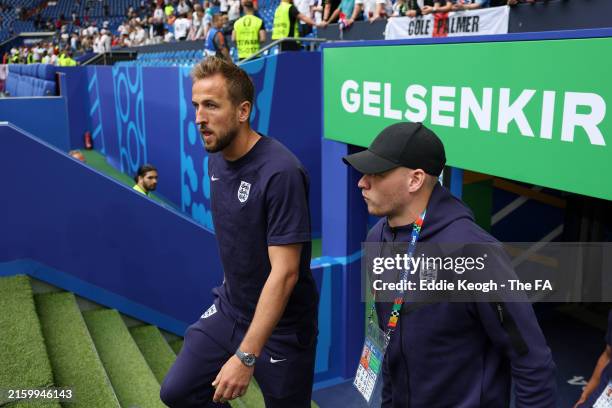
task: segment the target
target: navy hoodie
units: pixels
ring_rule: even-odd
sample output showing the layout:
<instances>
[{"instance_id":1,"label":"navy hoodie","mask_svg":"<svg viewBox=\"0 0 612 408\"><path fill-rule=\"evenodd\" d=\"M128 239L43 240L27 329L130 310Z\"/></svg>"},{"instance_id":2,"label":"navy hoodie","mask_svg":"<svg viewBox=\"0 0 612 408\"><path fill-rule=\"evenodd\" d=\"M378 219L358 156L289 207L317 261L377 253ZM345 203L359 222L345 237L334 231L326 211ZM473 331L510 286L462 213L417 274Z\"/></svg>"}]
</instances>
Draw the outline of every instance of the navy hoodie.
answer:
<instances>
[{"instance_id":1,"label":"navy hoodie","mask_svg":"<svg viewBox=\"0 0 612 408\"><path fill-rule=\"evenodd\" d=\"M407 302L403 307L398 327L392 335L383 364L383 378L382 407L405 408L429 408L508 407L510 403L511 379L514 383L514 401L516 408L556 407L555 365L530 303L438 303L418 305ZM418 242L443 243L498 243L494 238L475 224L471 211L439 184L433 189ZM390 228L385 217L379 221L368 234L367 242L409 242L412 226ZM388 322L391 304L377 302L376 309L381 328ZM509 267L507 259L500 254L497 261Z\"/></svg>"}]
</instances>

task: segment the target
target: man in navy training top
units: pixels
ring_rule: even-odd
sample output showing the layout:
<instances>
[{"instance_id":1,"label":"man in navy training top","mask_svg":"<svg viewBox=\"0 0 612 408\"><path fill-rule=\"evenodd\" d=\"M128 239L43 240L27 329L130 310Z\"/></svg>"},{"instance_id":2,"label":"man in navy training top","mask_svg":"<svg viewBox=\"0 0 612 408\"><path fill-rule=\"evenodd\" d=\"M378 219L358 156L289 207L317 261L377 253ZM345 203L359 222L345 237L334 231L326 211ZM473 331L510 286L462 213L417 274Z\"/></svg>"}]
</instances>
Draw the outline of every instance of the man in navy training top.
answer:
<instances>
[{"instance_id":1,"label":"man in navy training top","mask_svg":"<svg viewBox=\"0 0 612 408\"><path fill-rule=\"evenodd\" d=\"M592 375L584 389L581 396L575 406L575 408L589 408L603 406L612 406L612 367L610 363L612 356L612 311L610 311L608 317L608 325L605 340L606 346L598 360Z\"/></svg>"},{"instance_id":2,"label":"man in navy training top","mask_svg":"<svg viewBox=\"0 0 612 408\"><path fill-rule=\"evenodd\" d=\"M310 407L316 346L318 294L310 269L311 248L310 221L308 202L309 181L307 173L297 158L278 141L261 135L250 128L249 122L254 96L254 87L249 77L242 69L220 58L210 57L196 65L192 72L193 85L192 96L202 140L209 154L209 169L213 220L224 272L224 283L213 290L216 299L199 320L188 328L183 347L161 388L161 399L170 407L228 406L227 401L244 395L253 375L261 388L267 407Z\"/></svg>"},{"instance_id":3,"label":"man in navy training top","mask_svg":"<svg viewBox=\"0 0 612 408\"><path fill-rule=\"evenodd\" d=\"M511 378L513 380L515 408L556 407L555 365L530 303L453 303L449 302L423 303L410 302L409 297L400 310L399 321L390 339L383 363L382 406L419 408L444 407L510 407ZM414 220L426 210L416 250L421 242L459 244L486 244L489 251L498 244L494 238L475 224L472 212L437 181L446 163L444 146L436 135L420 123L397 123L384 129L366 150L347 156L343 160L363 175L358 183L370 214L381 218L368 234L367 242L409 242ZM376 302L376 309L381 329L385 330L392 310L390 303ZM501 270L509 267L508 258L489 252L486 267Z\"/></svg>"}]
</instances>

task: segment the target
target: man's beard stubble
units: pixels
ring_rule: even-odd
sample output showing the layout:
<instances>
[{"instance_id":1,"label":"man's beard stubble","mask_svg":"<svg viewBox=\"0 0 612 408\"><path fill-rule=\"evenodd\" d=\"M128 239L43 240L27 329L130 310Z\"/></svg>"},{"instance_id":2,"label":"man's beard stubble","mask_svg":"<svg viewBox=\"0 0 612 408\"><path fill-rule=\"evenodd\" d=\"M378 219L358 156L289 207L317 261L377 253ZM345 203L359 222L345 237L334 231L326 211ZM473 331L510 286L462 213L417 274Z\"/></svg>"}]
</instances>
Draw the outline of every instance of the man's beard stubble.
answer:
<instances>
[{"instance_id":1,"label":"man's beard stubble","mask_svg":"<svg viewBox=\"0 0 612 408\"><path fill-rule=\"evenodd\" d=\"M218 134L216 139L216 143L211 147L207 147L203 135L200 136L202 140L205 148L208 153L216 153L223 150L231 144L237 136L238 132L238 127L232 127L226 132L222 134Z\"/></svg>"}]
</instances>

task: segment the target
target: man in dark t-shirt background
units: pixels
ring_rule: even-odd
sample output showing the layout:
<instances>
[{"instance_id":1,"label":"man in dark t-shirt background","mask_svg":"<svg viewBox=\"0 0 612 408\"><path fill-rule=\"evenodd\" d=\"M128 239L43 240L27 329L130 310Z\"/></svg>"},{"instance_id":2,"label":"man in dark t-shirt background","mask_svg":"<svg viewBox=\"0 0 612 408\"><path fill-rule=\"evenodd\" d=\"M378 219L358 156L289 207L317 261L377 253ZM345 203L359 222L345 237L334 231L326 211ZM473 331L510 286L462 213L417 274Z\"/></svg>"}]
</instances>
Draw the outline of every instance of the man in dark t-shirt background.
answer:
<instances>
[{"instance_id":1,"label":"man in dark t-shirt background","mask_svg":"<svg viewBox=\"0 0 612 408\"><path fill-rule=\"evenodd\" d=\"M310 269L311 248L310 219L308 204L309 178L301 163L291 152L276 140L261 135L250 128L249 122L254 94L253 84L245 72L230 62L212 56L196 65L192 72L193 84L192 97L202 141L209 154L209 169L213 220L224 272L224 283L213 290L215 300L198 321L186 330L184 346L162 384L161 398L169 407L190 407L217 406L244 394L252 377L256 378L264 396L266 407L310 407L316 346L318 295Z\"/></svg>"}]
</instances>

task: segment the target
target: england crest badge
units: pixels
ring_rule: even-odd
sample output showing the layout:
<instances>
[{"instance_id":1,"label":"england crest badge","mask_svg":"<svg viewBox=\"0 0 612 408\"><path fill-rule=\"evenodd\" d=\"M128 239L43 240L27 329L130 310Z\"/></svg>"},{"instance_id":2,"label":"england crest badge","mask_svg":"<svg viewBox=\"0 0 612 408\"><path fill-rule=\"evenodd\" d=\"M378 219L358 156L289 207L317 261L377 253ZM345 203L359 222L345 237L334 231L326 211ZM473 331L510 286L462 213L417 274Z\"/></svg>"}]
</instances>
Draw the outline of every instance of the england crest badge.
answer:
<instances>
[{"instance_id":1,"label":"england crest badge","mask_svg":"<svg viewBox=\"0 0 612 408\"><path fill-rule=\"evenodd\" d=\"M237 195L239 200L241 203L245 203L248 199L251 186L251 184L247 182L243 181L241 181L240 187L239 187Z\"/></svg>"}]
</instances>

